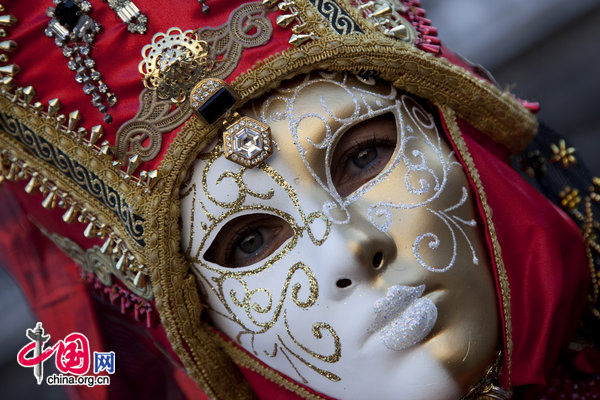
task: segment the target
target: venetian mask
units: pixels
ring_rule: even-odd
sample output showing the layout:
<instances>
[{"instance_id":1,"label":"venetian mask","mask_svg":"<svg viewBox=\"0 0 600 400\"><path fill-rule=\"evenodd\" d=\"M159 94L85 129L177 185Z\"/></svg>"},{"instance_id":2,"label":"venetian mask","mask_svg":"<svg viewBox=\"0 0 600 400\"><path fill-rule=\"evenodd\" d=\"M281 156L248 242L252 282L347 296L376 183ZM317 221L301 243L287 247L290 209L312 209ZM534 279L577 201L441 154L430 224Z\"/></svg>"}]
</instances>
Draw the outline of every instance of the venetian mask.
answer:
<instances>
[{"instance_id":1,"label":"venetian mask","mask_svg":"<svg viewBox=\"0 0 600 400\"><path fill-rule=\"evenodd\" d=\"M494 358L499 341L497 303L483 227L477 217L475 200L465 173L434 115L418 100L381 81L345 74L314 73L293 80L246 105L242 112L270 125L275 145L273 156L253 170L224 159L221 142L201 154L182 189L182 246L193 267L213 325L261 362L318 392L336 398L353 399L376 398L432 399L456 399L481 377Z\"/></svg>"}]
</instances>

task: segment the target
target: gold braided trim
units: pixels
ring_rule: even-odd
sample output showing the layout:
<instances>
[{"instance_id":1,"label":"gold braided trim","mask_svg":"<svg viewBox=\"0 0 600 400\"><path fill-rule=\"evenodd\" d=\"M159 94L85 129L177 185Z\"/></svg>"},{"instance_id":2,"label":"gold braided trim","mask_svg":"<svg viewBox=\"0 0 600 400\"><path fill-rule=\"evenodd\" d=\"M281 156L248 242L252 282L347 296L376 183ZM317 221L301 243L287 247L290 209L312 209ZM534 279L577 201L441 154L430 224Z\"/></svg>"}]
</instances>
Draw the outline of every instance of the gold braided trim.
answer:
<instances>
[{"instance_id":1,"label":"gold braided trim","mask_svg":"<svg viewBox=\"0 0 600 400\"><path fill-rule=\"evenodd\" d=\"M19 179L30 179L33 173L37 173L40 182L47 181L42 187L56 187L57 192L67 193L62 199L65 207L75 204L98 223L104 224L103 229L105 236L109 236L137 258L137 263L147 265L143 248L127 231L123 223L108 206L85 190L72 179L66 176L64 171L68 169L65 157L80 164L83 169L92 170L98 179L91 179L85 183L97 191L100 183L118 191L121 197L131 208L129 212L144 216L143 204L146 197L143 188L138 186L132 181L127 181L120 176L118 171L112 164L112 156L101 156L93 146L87 146L77 141L75 137L64 132L54 118L47 118L45 114L36 112L31 106L9 101L5 95L0 95L0 111L4 116L4 123L11 132L0 129L0 150L6 150L17 160L23 161L26 173ZM33 143L32 134L39 138L37 151L43 152L45 157L57 159L63 171L40 158L33 155L31 150L15 137L19 136L29 144ZM87 179L78 175L76 179L81 180ZM79 167L75 173L82 172ZM114 200L107 195L105 199ZM56 153L59 148L62 154Z\"/></svg>"},{"instance_id":2,"label":"gold braided trim","mask_svg":"<svg viewBox=\"0 0 600 400\"><path fill-rule=\"evenodd\" d=\"M508 378L510 386L510 374L512 354L512 330L511 315L510 292L509 282L503 260L501 248L495 229L492 217L492 211L487 201L487 197L477 169L468 149L456 120L456 116L453 110L448 107L440 107L445 122L451 137L475 185L485 215L487 227L492 244L492 249L498 275L502 300L502 313L504 317L505 323L504 327L506 339L506 355L508 362Z\"/></svg>"},{"instance_id":3,"label":"gold braided trim","mask_svg":"<svg viewBox=\"0 0 600 400\"><path fill-rule=\"evenodd\" d=\"M277 86L283 80L308 71L318 69L359 73L374 73L386 80L393 82L396 87L440 105L452 107L460 117L512 151L518 152L526 147L537 131L537 121L534 115L522 106L512 94L505 92L444 59L414 48L410 45L387 37L379 32L361 34L342 35L328 35L296 48L291 48L258 63L251 69L237 77L231 84L245 101L257 97Z\"/></svg>"},{"instance_id":4,"label":"gold braided trim","mask_svg":"<svg viewBox=\"0 0 600 400\"><path fill-rule=\"evenodd\" d=\"M215 334L213 334L223 349L236 364L259 374L263 377L292 392L305 399L314 400L322 400L324 398L314 393L286 378L273 369L266 366L262 363L248 354L243 350L239 348L232 343Z\"/></svg>"},{"instance_id":5,"label":"gold braided trim","mask_svg":"<svg viewBox=\"0 0 600 400\"><path fill-rule=\"evenodd\" d=\"M186 123L165 155L159 171L160 179L147 203L153 213L148 215L147 223L149 232L156 232L155 236L148 238L146 251L149 256L149 263L153 266L151 278L155 294L157 308L171 344L185 366L189 375L197 382L211 399L249 399L255 397L250 386L237 369L235 365L218 345L205 322L201 321L202 306L194 276L190 273L189 265L180 251L180 228L178 223L180 215L179 189L184 178L185 173L194 161L196 156L211 140L216 134L216 129L202 125L197 119L191 119Z\"/></svg>"}]
</instances>

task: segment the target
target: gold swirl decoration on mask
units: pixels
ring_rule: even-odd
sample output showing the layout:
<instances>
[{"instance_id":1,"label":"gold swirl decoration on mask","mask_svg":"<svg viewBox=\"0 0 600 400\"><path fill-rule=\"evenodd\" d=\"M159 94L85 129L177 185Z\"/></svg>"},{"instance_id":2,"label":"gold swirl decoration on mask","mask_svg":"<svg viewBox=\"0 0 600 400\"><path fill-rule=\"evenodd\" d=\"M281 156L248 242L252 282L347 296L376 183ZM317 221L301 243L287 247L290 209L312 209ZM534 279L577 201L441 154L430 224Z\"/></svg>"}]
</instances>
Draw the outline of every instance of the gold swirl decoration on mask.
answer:
<instances>
[{"instance_id":1,"label":"gold swirl decoration on mask","mask_svg":"<svg viewBox=\"0 0 600 400\"><path fill-rule=\"evenodd\" d=\"M250 199L271 200L275 195L274 187L261 193L250 189L244 179L247 168L241 166L236 170L224 170L211 183L209 175L217 160L223 157L220 143L207 155L199 157L202 163L201 183L204 202L200 197L195 182L184 187L181 197L192 196L192 208L190 226L191 236L187 247L188 259L196 265L196 274L202 287L215 295L226 311L211 310L239 326L240 330L235 339L239 344L247 334L254 353L258 356L258 351L255 347L255 338L270 331L277 324L283 324L291 341L308 356L299 355L280 335L276 338L280 341L273 343L274 350L270 352L263 350L265 355L275 357L279 352L286 358L303 382L309 382L299 372L291 359L296 359L327 379L338 381L339 377L307 360L309 356L323 362L336 363L341 357L340 342L334 328L323 322L314 323L313 335L321 340L325 330L334 341L334 355L322 356L299 343L291 332L287 319L287 303L303 309L311 308L317 301L319 294L318 282L310 267L301 262L294 263L283 278L280 294L276 298L271 291L263 287L251 288L247 278L258 275L283 259L295 248L300 237L306 232L309 239L316 246L322 245L329 235L331 223L320 211L306 214L302 209L296 192L286 180L270 166L263 164L259 167L279 188L284 190L299 216L300 221L280 209L262 204L248 204ZM216 267L205 262L201 256L211 233L220 227L229 218L240 213L257 210L274 214L285 220L292 228L293 236L282 249L256 268L237 270ZM192 249L194 219L197 204L209 222L201 224L201 239L197 249ZM225 179L231 180L238 192L228 201L219 200L215 194ZM315 237L310 225L318 219L323 219L327 226L322 237ZM226 211L215 217L206 201Z\"/></svg>"}]
</instances>

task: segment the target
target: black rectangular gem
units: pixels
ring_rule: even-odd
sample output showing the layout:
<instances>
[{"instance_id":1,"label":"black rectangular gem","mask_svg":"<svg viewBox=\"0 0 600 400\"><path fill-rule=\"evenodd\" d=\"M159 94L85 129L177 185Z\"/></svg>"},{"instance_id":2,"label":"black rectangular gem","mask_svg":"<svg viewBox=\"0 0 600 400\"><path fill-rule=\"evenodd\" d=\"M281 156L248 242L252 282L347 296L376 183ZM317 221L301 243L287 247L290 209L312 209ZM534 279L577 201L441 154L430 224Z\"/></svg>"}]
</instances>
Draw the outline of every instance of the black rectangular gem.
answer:
<instances>
[{"instance_id":1,"label":"black rectangular gem","mask_svg":"<svg viewBox=\"0 0 600 400\"><path fill-rule=\"evenodd\" d=\"M222 88L208 99L203 105L198 108L198 113L205 119L207 123L211 124L215 122L225 114L235 104L236 100L230 91L226 88Z\"/></svg>"}]
</instances>

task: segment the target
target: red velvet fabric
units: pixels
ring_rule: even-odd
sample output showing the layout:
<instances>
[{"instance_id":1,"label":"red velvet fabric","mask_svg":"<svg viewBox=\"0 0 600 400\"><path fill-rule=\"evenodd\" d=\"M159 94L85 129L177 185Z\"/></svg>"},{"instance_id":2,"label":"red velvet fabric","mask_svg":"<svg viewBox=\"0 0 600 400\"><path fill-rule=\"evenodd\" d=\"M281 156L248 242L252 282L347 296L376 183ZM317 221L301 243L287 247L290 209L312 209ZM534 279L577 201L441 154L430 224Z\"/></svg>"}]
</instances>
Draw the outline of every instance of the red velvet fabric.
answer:
<instances>
[{"instance_id":1,"label":"red velvet fabric","mask_svg":"<svg viewBox=\"0 0 600 400\"><path fill-rule=\"evenodd\" d=\"M513 347L511 360L505 360L505 367L511 366L510 374L512 386L541 386L547 384L548 377L555 367L558 355L573 337L584 308L590 283L589 270L582 237L578 228L568 216L522 179L510 166L505 151L465 122L459 120L459 125L470 153L478 170L491 211L510 287L511 321L512 331L511 338ZM508 385L508 376L504 374L504 386ZM480 202L480 214L484 220ZM497 275L497 287L500 279Z\"/></svg>"}]
</instances>

